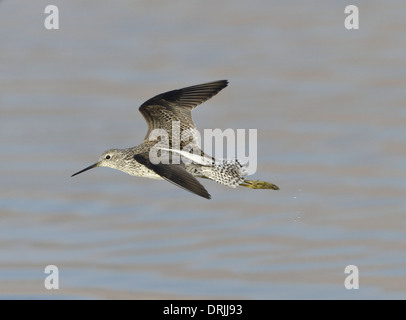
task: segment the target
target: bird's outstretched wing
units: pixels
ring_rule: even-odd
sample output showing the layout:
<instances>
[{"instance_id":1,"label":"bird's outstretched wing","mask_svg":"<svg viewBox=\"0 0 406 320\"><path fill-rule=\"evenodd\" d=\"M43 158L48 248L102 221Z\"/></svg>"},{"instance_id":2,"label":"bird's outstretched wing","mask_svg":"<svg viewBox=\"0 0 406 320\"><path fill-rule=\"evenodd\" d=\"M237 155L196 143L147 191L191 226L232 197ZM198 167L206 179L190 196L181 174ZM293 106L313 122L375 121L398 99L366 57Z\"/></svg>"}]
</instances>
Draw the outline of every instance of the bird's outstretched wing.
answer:
<instances>
[{"instance_id":1,"label":"bird's outstretched wing","mask_svg":"<svg viewBox=\"0 0 406 320\"><path fill-rule=\"evenodd\" d=\"M134 157L135 160L143 165L149 169L153 171L164 179L184 189L207 199L211 198L210 194L207 191L194 176L187 172L182 165L178 164L153 164L149 159L149 153L145 153L141 154L136 154Z\"/></svg>"},{"instance_id":2,"label":"bird's outstretched wing","mask_svg":"<svg viewBox=\"0 0 406 320\"><path fill-rule=\"evenodd\" d=\"M151 131L158 128L163 129L171 136L172 134L172 121L180 121L180 133L186 129L192 129L196 127L192 119L191 110L200 104L206 101L228 85L228 80L221 80L212 82L188 87L163 93L156 96L148 100L140 106L139 110L144 117L148 125L148 131L145 140L148 140Z\"/></svg>"}]
</instances>

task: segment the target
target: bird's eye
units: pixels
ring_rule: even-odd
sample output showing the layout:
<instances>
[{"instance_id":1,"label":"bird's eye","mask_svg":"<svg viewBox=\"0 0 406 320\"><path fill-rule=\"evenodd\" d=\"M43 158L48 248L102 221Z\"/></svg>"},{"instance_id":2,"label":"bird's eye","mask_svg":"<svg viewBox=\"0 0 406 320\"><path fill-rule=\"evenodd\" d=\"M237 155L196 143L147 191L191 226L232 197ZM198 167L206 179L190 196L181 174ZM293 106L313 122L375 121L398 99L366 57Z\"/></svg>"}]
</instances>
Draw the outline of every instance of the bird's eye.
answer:
<instances>
[{"instance_id":1,"label":"bird's eye","mask_svg":"<svg viewBox=\"0 0 406 320\"><path fill-rule=\"evenodd\" d=\"M108 155L104 158L109 159L111 158L110 155Z\"/></svg>"}]
</instances>

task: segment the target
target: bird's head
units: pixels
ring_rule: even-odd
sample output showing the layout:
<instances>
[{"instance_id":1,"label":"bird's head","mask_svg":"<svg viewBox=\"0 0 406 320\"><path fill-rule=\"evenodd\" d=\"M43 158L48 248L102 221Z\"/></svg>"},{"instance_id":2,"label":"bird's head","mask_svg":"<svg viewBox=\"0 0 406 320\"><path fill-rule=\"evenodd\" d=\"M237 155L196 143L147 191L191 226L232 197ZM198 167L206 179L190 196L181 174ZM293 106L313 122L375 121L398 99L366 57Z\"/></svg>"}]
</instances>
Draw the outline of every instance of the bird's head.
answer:
<instances>
[{"instance_id":1,"label":"bird's head","mask_svg":"<svg viewBox=\"0 0 406 320\"><path fill-rule=\"evenodd\" d=\"M119 149L111 149L104 152L103 153L99 158L97 162L76 173L71 176L72 177L91 169L97 167L108 167L112 168L117 169L117 163L119 159L120 159L122 155Z\"/></svg>"}]
</instances>

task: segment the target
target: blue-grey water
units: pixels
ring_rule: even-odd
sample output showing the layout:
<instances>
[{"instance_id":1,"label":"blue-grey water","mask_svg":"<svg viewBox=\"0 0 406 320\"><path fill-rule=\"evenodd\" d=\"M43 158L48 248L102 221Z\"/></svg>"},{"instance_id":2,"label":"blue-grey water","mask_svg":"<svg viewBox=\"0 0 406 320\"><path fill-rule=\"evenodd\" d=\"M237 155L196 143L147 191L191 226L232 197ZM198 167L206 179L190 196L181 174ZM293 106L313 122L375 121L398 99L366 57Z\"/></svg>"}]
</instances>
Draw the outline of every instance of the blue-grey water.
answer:
<instances>
[{"instance_id":1,"label":"blue-grey water","mask_svg":"<svg viewBox=\"0 0 406 320\"><path fill-rule=\"evenodd\" d=\"M406 54L406 3L402 1L352 1L360 9L360 30L344 29L346 3L339 1L176 1L80 0L0 1L0 298L11 299L127 298L134 299L189 298L297 299L406 299ZM273 182L282 188L279 192L244 188L230 189L210 181L201 181L212 195L212 201L200 198L166 182L132 177L110 169L98 168L71 179L71 174L95 162L103 151L110 148L134 146L143 140L147 127L137 106L154 95L168 90L219 79L230 79L230 86L193 112L198 128L258 128L258 168L254 178ZM44 8L51 3L59 7L60 30L46 30ZM47 290L44 285L46 265L56 265L59 270L59 290ZM347 290L344 285L346 265L356 265L359 271L359 290Z\"/></svg>"}]
</instances>

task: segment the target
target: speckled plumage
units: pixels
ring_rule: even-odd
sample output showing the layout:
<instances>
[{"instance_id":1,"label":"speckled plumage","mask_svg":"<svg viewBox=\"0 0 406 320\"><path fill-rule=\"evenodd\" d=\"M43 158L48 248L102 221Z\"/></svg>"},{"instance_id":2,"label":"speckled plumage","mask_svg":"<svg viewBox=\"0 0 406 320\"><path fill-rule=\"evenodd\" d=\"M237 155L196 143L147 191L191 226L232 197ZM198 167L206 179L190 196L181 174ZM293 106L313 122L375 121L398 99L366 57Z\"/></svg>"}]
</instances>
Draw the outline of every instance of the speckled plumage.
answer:
<instances>
[{"instance_id":1,"label":"speckled plumage","mask_svg":"<svg viewBox=\"0 0 406 320\"><path fill-rule=\"evenodd\" d=\"M230 159L218 161L204 153L197 144L193 144L196 140L193 131L195 127L191 114L192 109L209 99L227 86L228 81L224 80L212 82L171 91L160 94L148 100L140 106L139 110L147 122L148 126L148 131L143 143L135 147L123 149L111 149L104 152L96 163L74 174L73 176L98 166L108 167L122 171L134 176L158 179L164 179L176 185L200 196L210 199L210 195L195 177L206 178L234 188L240 185L253 188L280 189L274 185L266 182L250 181L243 178L246 174L244 166L236 159ZM158 141L150 141L150 134L156 129L164 129L168 134L168 143L169 149L174 149L169 153L174 153L177 146L181 150L187 145L193 147L193 153L199 155L203 161L187 163L154 163L150 158L150 150L156 145ZM191 134L191 141L183 141L179 136L188 129ZM172 135L173 124L178 124L180 133Z\"/></svg>"}]
</instances>

